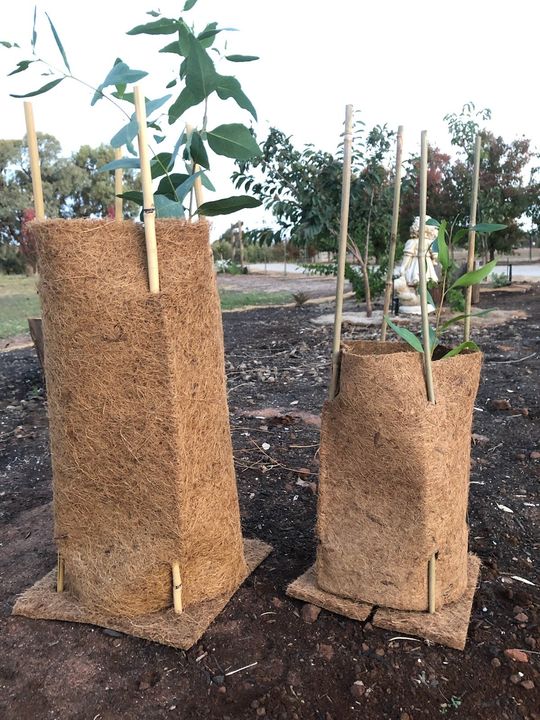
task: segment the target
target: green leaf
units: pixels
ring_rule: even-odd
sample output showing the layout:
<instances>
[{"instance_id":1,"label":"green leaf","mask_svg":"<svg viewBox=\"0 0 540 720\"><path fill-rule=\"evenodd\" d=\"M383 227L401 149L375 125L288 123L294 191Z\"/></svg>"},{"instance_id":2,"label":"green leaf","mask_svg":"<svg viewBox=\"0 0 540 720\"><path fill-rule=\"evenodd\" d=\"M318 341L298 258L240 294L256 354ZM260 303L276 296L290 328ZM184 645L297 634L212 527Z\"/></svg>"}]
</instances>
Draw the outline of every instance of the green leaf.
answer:
<instances>
[{"instance_id":1,"label":"green leaf","mask_svg":"<svg viewBox=\"0 0 540 720\"><path fill-rule=\"evenodd\" d=\"M27 69L29 65L36 61L30 60L24 60L17 63L17 68L10 73L9 72L8 77L14 75Z\"/></svg>"},{"instance_id":2,"label":"green leaf","mask_svg":"<svg viewBox=\"0 0 540 720\"><path fill-rule=\"evenodd\" d=\"M133 119L120 129L113 137L110 142L110 143L113 148L119 148L125 145L129 148L132 142L138 133L138 123L136 119Z\"/></svg>"},{"instance_id":3,"label":"green leaf","mask_svg":"<svg viewBox=\"0 0 540 720\"><path fill-rule=\"evenodd\" d=\"M9 49L10 48L20 48L20 47L17 43L13 43L6 41L0 41L0 45L1 45Z\"/></svg>"},{"instance_id":4,"label":"green leaf","mask_svg":"<svg viewBox=\"0 0 540 720\"><path fill-rule=\"evenodd\" d=\"M169 89L177 85L177 80L176 79L172 79L166 86L166 88Z\"/></svg>"},{"instance_id":5,"label":"green leaf","mask_svg":"<svg viewBox=\"0 0 540 720\"><path fill-rule=\"evenodd\" d=\"M197 1L198 0L186 0L186 1L183 8L183 12L186 12L193 8Z\"/></svg>"},{"instance_id":6,"label":"green leaf","mask_svg":"<svg viewBox=\"0 0 540 720\"><path fill-rule=\"evenodd\" d=\"M103 172L110 171L118 169L140 169L140 162L139 158L131 158L125 157L110 162L98 168L98 172Z\"/></svg>"},{"instance_id":7,"label":"green leaf","mask_svg":"<svg viewBox=\"0 0 540 720\"><path fill-rule=\"evenodd\" d=\"M199 41L192 34L188 38L188 53L186 57L186 72L185 76L186 86L193 94L196 97L203 99L207 97L213 92L217 85L218 75L215 70L214 64L210 57Z\"/></svg>"},{"instance_id":8,"label":"green leaf","mask_svg":"<svg viewBox=\"0 0 540 720\"><path fill-rule=\"evenodd\" d=\"M455 356L459 354L465 350L479 351L478 345L473 341L465 341L445 354L442 359L451 357Z\"/></svg>"},{"instance_id":9,"label":"green leaf","mask_svg":"<svg viewBox=\"0 0 540 720\"><path fill-rule=\"evenodd\" d=\"M145 99L146 114L148 118L161 107L168 102L168 100L173 96L170 94L162 97L154 100Z\"/></svg>"},{"instance_id":10,"label":"green leaf","mask_svg":"<svg viewBox=\"0 0 540 720\"><path fill-rule=\"evenodd\" d=\"M123 193L116 196L125 200L134 202L142 207L143 203L143 193L139 191L127 191Z\"/></svg>"},{"instance_id":11,"label":"green leaf","mask_svg":"<svg viewBox=\"0 0 540 720\"><path fill-rule=\"evenodd\" d=\"M19 95L17 94L12 94L9 96L16 98L22 98L33 97L46 92L50 90L56 86L65 79L63 77L52 81L46 84L37 90L24 94Z\"/></svg>"},{"instance_id":12,"label":"green leaf","mask_svg":"<svg viewBox=\"0 0 540 720\"><path fill-rule=\"evenodd\" d=\"M62 57L64 64L71 74L71 69L69 65L65 51L57 32L53 23L50 17L46 11L45 14L49 22L53 36L57 45L59 51Z\"/></svg>"},{"instance_id":13,"label":"green leaf","mask_svg":"<svg viewBox=\"0 0 540 720\"><path fill-rule=\"evenodd\" d=\"M37 4L34 9L33 21L32 34L31 45L33 53L35 53L35 48L37 40L36 22L37 20Z\"/></svg>"},{"instance_id":14,"label":"green leaf","mask_svg":"<svg viewBox=\"0 0 540 720\"><path fill-rule=\"evenodd\" d=\"M457 279L449 289L460 287L466 287L480 283L485 278L491 273L497 264L497 260L494 260L484 266L476 270L466 273Z\"/></svg>"},{"instance_id":15,"label":"green leaf","mask_svg":"<svg viewBox=\"0 0 540 720\"><path fill-rule=\"evenodd\" d=\"M145 14L152 16L153 17L160 17L161 13L157 11L149 11Z\"/></svg>"},{"instance_id":16,"label":"green leaf","mask_svg":"<svg viewBox=\"0 0 540 720\"><path fill-rule=\"evenodd\" d=\"M406 328L400 327L394 324L388 316L385 316L385 319L390 328L400 337L407 342L410 346L414 348L417 352L424 353L424 350L421 342L419 338Z\"/></svg>"},{"instance_id":17,"label":"green leaf","mask_svg":"<svg viewBox=\"0 0 540 720\"><path fill-rule=\"evenodd\" d=\"M175 40L165 46L159 50L159 53L168 53L177 54L184 57L179 40Z\"/></svg>"},{"instance_id":18,"label":"green leaf","mask_svg":"<svg viewBox=\"0 0 540 720\"><path fill-rule=\"evenodd\" d=\"M438 258L443 270L447 271L450 266L450 260L448 248L446 241L446 219L439 225L438 232L437 242L438 250Z\"/></svg>"},{"instance_id":19,"label":"green leaf","mask_svg":"<svg viewBox=\"0 0 540 720\"><path fill-rule=\"evenodd\" d=\"M436 304L429 290L426 287L426 295L428 302L429 303L434 307L436 307Z\"/></svg>"},{"instance_id":20,"label":"green leaf","mask_svg":"<svg viewBox=\"0 0 540 720\"><path fill-rule=\"evenodd\" d=\"M493 224L481 223L476 225L471 228L477 232L481 233L490 234L497 231L501 230L506 229L507 226L503 224Z\"/></svg>"},{"instance_id":21,"label":"green leaf","mask_svg":"<svg viewBox=\"0 0 540 720\"><path fill-rule=\"evenodd\" d=\"M453 317L448 320L442 324L439 332L441 332L453 325L456 324L467 317L479 317L487 314L494 311L491 309L487 309L476 313L472 313L469 315L465 314L461 314Z\"/></svg>"},{"instance_id":22,"label":"green leaf","mask_svg":"<svg viewBox=\"0 0 540 720\"><path fill-rule=\"evenodd\" d=\"M175 197L176 189L190 177L188 174L174 173L167 175L161 179L156 192L157 194Z\"/></svg>"},{"instance_id":23,"label":"green leaf","mask_svg":"<svg viewBox=\"0 0 540 720\"><path fill-rule=\"evenodd\" d=\"M136 26L126 33L129 35L137 35L141 34L158 35L163 35L172 34L178 31L179 25L179 21L172 18L161 17L157 20L144 24Z\"/></svg>"},{"instance_id":24,"label":"green leaf","mask_svg":"<svg viewBox=\"0 0 540 720\"><path fill-rule=\"evenodd\" d=\"M247 160L257 157L261 157L262 153L255 139L249 130L243 125L237 123L220 125L207 133L208 144L215 153L227 157L239 160Z\"/></svg>"},{"instance_id":25,"label":"green leaf","mask_svg":"<svg viewBox=\"0 0 540 720\"><path fill-rule=\"evenodd\" d=\"M176 188L176 196L181 203L184 199L192 189L195 183L196 179L200 177L203 171L200 171L188 176L184 182Z\"/></svg>"},{"instance_id":26,"label":"green leaf","mask_svg":"<svg viewBox=\"0 0 540 720\"><path fill-rule=\"evenodd\" d=\"M196 95L186 86L181 92L176 101L170 106L168 116L169 124L172 124L178 120L184 113L188 109L199 104L204 100L204 96Z\"/></svg>"},{"instance_id":27,"label":"green leaf","mask_svg":"<svg viewBox=\"0 0 540 720\"><path fill-rule=\"evenodd\" d=\"M435 227L439 227L440 224L439 221L434 218L430 218L426 221L426 225L435 226Z\"/></svg>"},{"instance_id":28,"label":"green leaf","mask_svg":"<svg viewBox=\"0 0 540 720\"><path fill-rule=\"evenodd\" d=\"M203 186L207 189L212 192L215 192L216 190L213 184L208 177L206 173L202 173L200 177L201 177L201 182Z\"/></svg>"},{"instance_id":29,"label":"green leaf","mask_svg":"<svg viewBox=\"0 0 540 720\"><path fill-rule=\"evenodd\" d=\"M253 208L261 206L261 201L253 197L252 196L234 196L214 201L204 203L197 209L198 215L213 216L229 214L240 210Z\"/></svg>"},{"instance_id":30,"label":"green leaf","mask_svg":"<svg viewBox=\"0 0 540 720\"><path fill-rule=\"evenodd\" d=\"M155 194L154 197L154 203L156 211L156 218L185 218L185 210L182 203L171 199L163 195Z\"/></svg>"},{"instance_id":31,"label":"green leaf","mask_svg":"<svg viewBox=\"0 0 540 720\"><path fill-rule=\"evenodd\" d=\"M193 131L191 136L190 153L193 162L205 168L209 169L210 166L207 153L200 135L198 131Z\"/></svg>"},{"instance_id":32,"label":"green leaf","mask_svg":"<svg viewBox=\"0 0 540 720\"><path fill-rule=\"evenodd\" d=\"M151 161L151 176L153 180L164 175L172 168L172 153L168 152L162 152L153 157Z\"/></svg>"},{"instance_id":33,"label":"green leaf","mask_svg":"<svg viewBox=\"0 0 540 720\"><path fill-rule=\"evenodd\" d=\"M239 106L251 113L255 120L257 120L257 113L252 103L242 90L239 82L234 76L218 76L218 82L216 91L221 100L225 100L229 98L234 99Z\"/></svg>"},{"instance_id":34,"label":"green leaf","mask_svg":"<svg viewBox=\"0 0 540 720\"><path fill-rule=\"evenodd\" d=\"M258 56L232 54L234 55L229 55L225 56L228 61L235 62L251 62L260 59Z\"/></svg>"},{"instance_id":35,"label":"green leaf","mask_svg":"<svg viewBox=\"0 0 540 720\"><path fill-rule=\"evenodd\" d=\"M457 244L464 236L468 235L468 228L460 228L454 235L451 241L455 244Z\"/></svg>"},{"instance_id":36,"label":"green leaf","mask_svg":"<svg viewBox=\"0 0 540 720\"><path fill-rule=\"evenodd\" d=\"M113 85L135 83L149 74L145 71L132 69L125 63L118 58L113 67L104 80L98 87L91 103L92 107L102 96L102 92L105 88Z\"/></svg>"}]
</instances>

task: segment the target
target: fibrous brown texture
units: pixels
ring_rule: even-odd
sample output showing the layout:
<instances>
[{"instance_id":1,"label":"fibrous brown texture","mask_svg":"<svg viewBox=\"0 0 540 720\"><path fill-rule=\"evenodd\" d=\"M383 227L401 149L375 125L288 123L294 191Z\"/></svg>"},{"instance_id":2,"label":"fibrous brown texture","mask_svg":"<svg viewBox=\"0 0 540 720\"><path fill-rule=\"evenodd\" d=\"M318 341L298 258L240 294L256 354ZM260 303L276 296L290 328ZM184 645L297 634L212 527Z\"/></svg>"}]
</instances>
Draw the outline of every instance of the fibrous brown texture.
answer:
<instances>
[{"instance_id":1,"label":"fibrous brown texture","mask_svg":"<svg viewBox=\"0 0 540 720\"><path fill-rule=\"evenodd\" d=\"M467 585L467 510L472 412L478 385L482 357L480 353L469 353L435 361L433 367L436 405L427 402L421 354L400 343L352 342L344 345L341 358L340 391L335 399L326 403L322 415L318 520L317 583L323 590L347 598L404 610L426 610L428 602L428 560L436 552L436 608L459 599Z\"/></svg>"},{"instance_id":2,"label":"fibrous brown texture","mask_svg":"<svg viewBox=\"0 0 540 720\"><path fill-rule=\"evenodd\" d=\"M359 621L365 621L371 614L373 607L371 603L365 603L344 598L322 590L317 584L315 566L312 566L301 576L295 580L288 586L286 591L287 595L323 608L331 612Z\"/></svg>"},{"instance_id":3,"label":"fibrous brown texture","mask_svg":"<svg viewBox=\"0 0 540 720\"><path fill-rule=\"evenodd\" d=\"M69 592L56 593L56 572L52 571L19 597L14 605L13 614L38 619L59 620L97 625L163 644L187 650L197 642L211 623L224 608L236 588L211 599L201 601L187 608L182 614L178 615L170 608L162 611L131 617L120 617L88 608L82 604ZM271 547L261 541L254 539L245 539L244 544L245 555L247 566L246 575L255 569L271 551Z\"/></svg>"},{"instance_id":4,"label":"fibrous brown texture","mask_svg":"<svg viewBox=\"0 0 540 720\"><path fill-rule=\"evenodd\" d=\"M385 608L378 608L374 614L373 624L378 627L396 632L416 635L432 642L436 642L458 650L463 650L465 646L474 595L478 581L480 566L480 561L475 555L469 554L467 568L468 572L466 589L459 599L444 606L432 614L424 612L409 612Z\"/></svg>"},{"instance_id":5,"label":"fibrous brown texture","mask_svg":"<svg viewBox=\"0 0 540 720\"><path fill-rule=\"evenodd\" d=\"M459 599L438 609L435 613L396 610L387 608L374 608L371 604L340 597L321 589L317 584L315 566L291 583L286 590L288 595L357 621L366 621L375 609L372 622L375 626L401 633L412 634L455 649L463 650L465 646L473 599L478 579L480 564L479 558L471 554L468 558L466 589Z\"/></svg>"},{"instance_id":6,"label":"fibrous brown texture","mask_svg":"<svg viewBox=\"0 0 540 720\"><path fill-rule=\"evenodd\" d=\"M246 575L228 418L220 308L206 224L165 220L156 222L161 293L152 295L148 291L143 226L128 222L77 220L51 220L30 225L38 248L52 458L56 544L65 561L67 589L84 605L98 612L129 617L159 610L171 605L171 563L178 561L182 575L184 608L235 589Z\"/></svg>"}]
</instances>

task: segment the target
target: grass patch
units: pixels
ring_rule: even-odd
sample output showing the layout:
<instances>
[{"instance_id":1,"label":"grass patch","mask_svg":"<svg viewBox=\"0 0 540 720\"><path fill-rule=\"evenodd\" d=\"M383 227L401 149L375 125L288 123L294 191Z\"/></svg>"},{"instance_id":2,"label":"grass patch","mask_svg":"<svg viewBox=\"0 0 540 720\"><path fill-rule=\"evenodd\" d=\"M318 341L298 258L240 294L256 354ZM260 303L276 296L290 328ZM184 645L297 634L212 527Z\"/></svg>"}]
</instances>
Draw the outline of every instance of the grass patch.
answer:
<instances>
[{"instance_id":1,"label":"grass patch","mask_svg":"<svg viewBox=\"0 0 540 720\"><path fill-rule=\"evenodd\" d=\"M10 337L28 331L27 317L39 316L40 312L39 298L36 291L36 278L18 275L0 275L0 338Z\"/></svg>"},{"instance_id":2,"label":"grass patch","mask_svg":"<svg viewBox=\"0 0 540 720\"><path fill-rule=\"evenodd\" d=\"M263 305L280 305L292 302L292 296L290 292L283 291L279 292L264 292L260 291L246 292L223 289L219 291L222 310L234 309L248 306Z\"/></svg>"},{"instance_id":3,"label":"grass patch","mask_svg":"<svg viewBox=\"0 0 540 720\"><path fill-rule=\"evenodd\" d=\"M39 298L36 291L36 278L18 275L0 275L0 338L10 337L28 331L27 318L40 315L40 307ZM260 291L246 292L222 289L220 293L221 305L224 310L260 305L280 305L292 302L292 296L290 292L264 292Z\"/></svg>"}]
</instances>

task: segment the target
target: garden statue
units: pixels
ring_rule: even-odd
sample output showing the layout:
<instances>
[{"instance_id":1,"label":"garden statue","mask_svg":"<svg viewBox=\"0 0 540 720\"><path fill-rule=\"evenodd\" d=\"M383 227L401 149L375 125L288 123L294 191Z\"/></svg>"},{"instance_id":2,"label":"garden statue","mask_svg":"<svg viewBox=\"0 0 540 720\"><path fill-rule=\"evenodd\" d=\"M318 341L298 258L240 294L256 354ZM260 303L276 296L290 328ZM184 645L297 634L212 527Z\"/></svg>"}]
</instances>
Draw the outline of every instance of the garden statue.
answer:
<instances>
[{"instance_id":1,"label":"garden statue","mask_svg":"<svg viewBox=\"0 0 540 720\"><path fill-rule=\"evenodd\" d=\"M421 315L420 298L418 293L419 275L418 250L419 226L419 218L416 217L411 227L410 234L410 239L406 242L402 262L395 269L394 278L395 276L394 288L399 300L400 311L406 314ZM426 225L425 232L427 250L426 255L426 281L438 283L438 277L435 269L438 253L432 249L432 245L438 234L438 227L431 225ZM428 311L433 312L436 308L428 302Z\"/></svg>"}]
</instances>

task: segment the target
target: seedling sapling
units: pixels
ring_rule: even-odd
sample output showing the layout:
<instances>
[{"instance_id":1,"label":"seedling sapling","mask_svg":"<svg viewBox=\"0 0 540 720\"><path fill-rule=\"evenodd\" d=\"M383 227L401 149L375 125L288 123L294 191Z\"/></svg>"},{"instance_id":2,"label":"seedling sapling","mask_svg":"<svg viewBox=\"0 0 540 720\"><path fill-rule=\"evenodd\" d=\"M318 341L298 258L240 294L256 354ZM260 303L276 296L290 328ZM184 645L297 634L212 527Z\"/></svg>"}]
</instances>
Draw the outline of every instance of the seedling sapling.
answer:
<instances>
[{"instance_id":1,"label":"seedling sapling","mask_svg":"<svg viewBox=\"0 0 540 720\"><path fill-rule=\"evenodd\" d=\"M468 317L477 317L487 314L491 310L485 310L477 313L459 314L441 323L441 315L445 299L449 292L455 289L467 288L479 283L491 273L497 264L496 259L482 267L462 275L449 286L449 276L452 266L447 241L447 225L446 221L439 222L431 218L427 223L438 226L438 235L437 239L438 251L438 258L442 269L440 301L436 310L434 327L429 326L431 356L440 343L442 334L452 326L462 321ZM424 349L420 338L408 329L396 325L389 317L385 316L386 321L393 331L416 350L423 353ZM448 358L460 354L463 350L478 351L480 347L473 341L468 339L446 353L442 358ZM474 226L470 229L481 233L490 234L506 227L500 224L488 224L482 223ZM452 243L456 243L469 232L468 228L460 228L453 236ZM432 305L436 305L428 291L428 300Z\"/></svg>"},{"instance_id":2,"label":"seedling sapling","mask_svg":"<svg viewBox=\"0 0 540 720\"><path fill-rule=\"evenodd\" d=\"M157 217L190 217L195 214L209 216L221 215L259 206L261 201L247 195L235 196L204 203L193 210L192 193L198 179L210 192L215 190L207 175L210 164L208 151L236 160L249 160L261 155L260 149L251 130L241 123L222 124L208 129L208 107L216 97L222 100L231 99L257 121L256 110L234 75L219 75L209 49L227 62L238 63L256 61L257 56L232 54L224 55L214 44L219 35L231 28L220 28L216 22L208 23L200 33L184 19L184 15L196 5L197 0L186 0L180 18L169 18L156 11L147 12L154 20L130 29L127 35L174 36L172 41L160 49L159 53L178 55L179 73L167 84L166 89L181 88L175 100L170 93L155 99L145 99L148 128L154 131L153 138L157 145L168 139L162 127L163 115L166 110L169 126L180 122L182 129L176 136L173 152L153 152L151 164L152 178L160 181L153 197ZM134 109L134 94L131 87L149 74L145 71L131 68L118 57L102 83L95 87L73 75L64 47L50 17L46 16L63 64L61 69L37 55L37 13L35 9L30 50L9 75L38 69L50 78L42 87L24 94L11 94L17 98L29 98L51 91L66 79L74 80L93 89L92 106L104 97L122 112L128 122L110 139L114 149L125 147L129 155L102 166L103 171L141 167L133 142L139 129ZM183 116L189 108L202 106L202 121L199 127L185 130ZM122 197L143 206L142 192L125 192ZM1 45L12 50L22 49L19 44L0 40ZM183 162L182 172L176 172L176 165Z\"/></svg>"}]
</instances>

